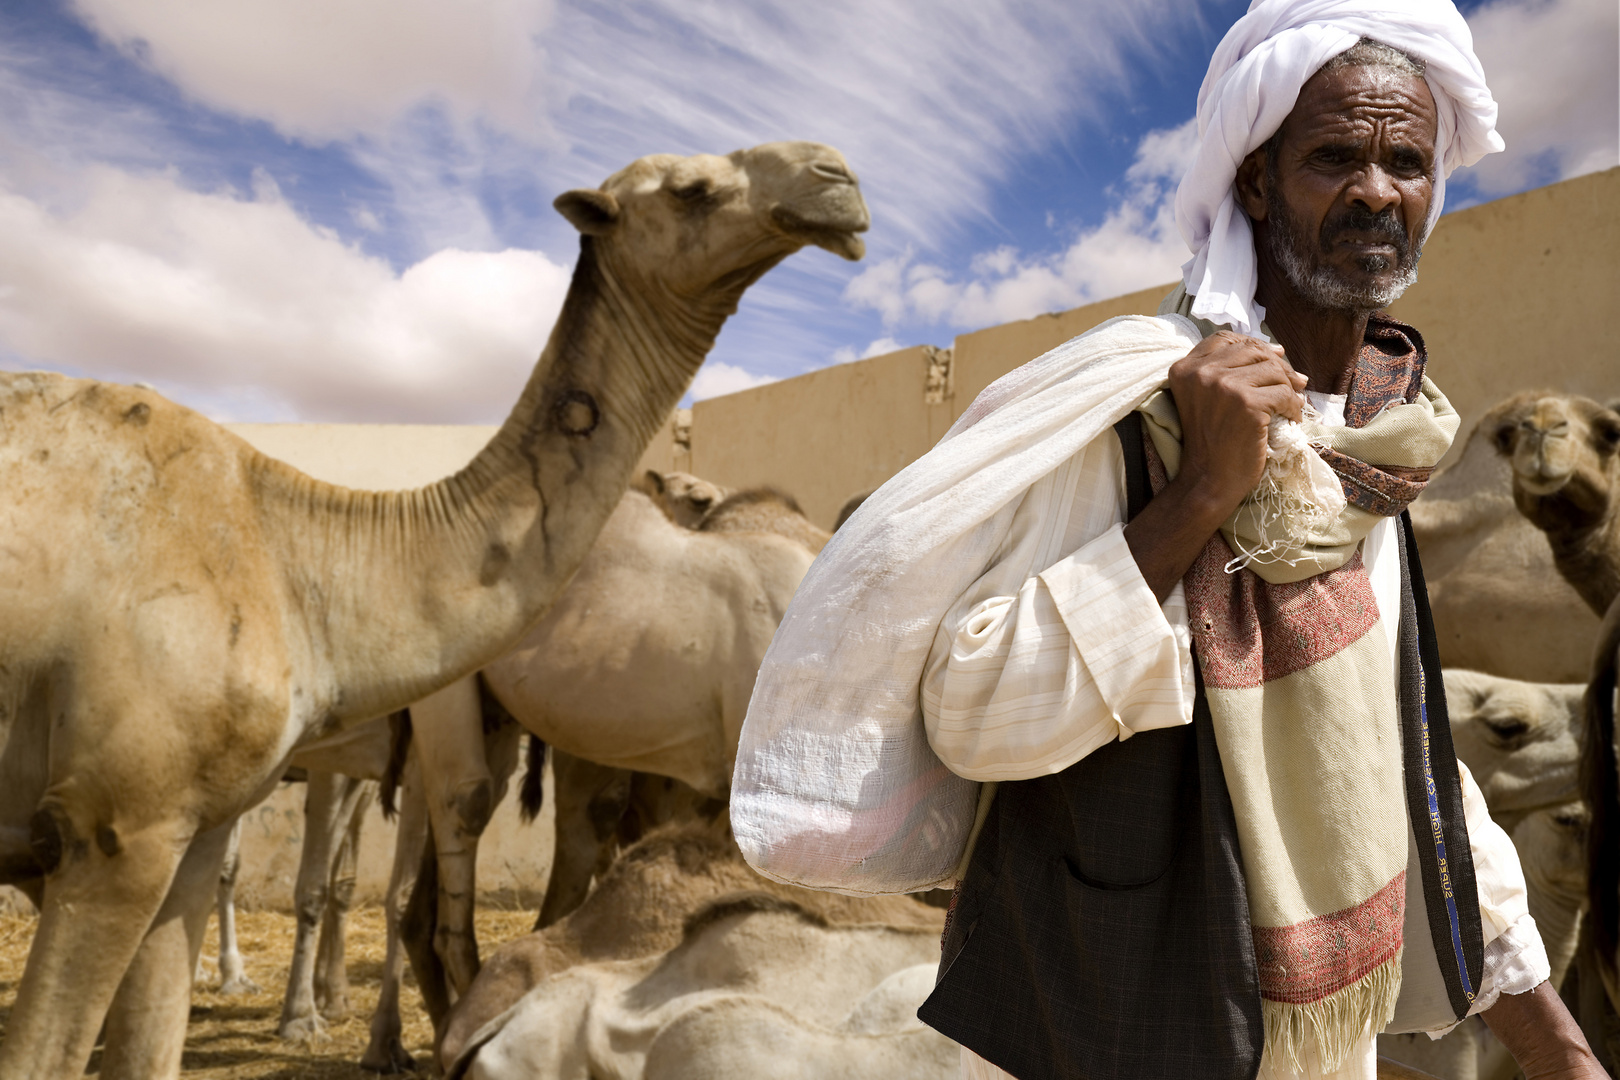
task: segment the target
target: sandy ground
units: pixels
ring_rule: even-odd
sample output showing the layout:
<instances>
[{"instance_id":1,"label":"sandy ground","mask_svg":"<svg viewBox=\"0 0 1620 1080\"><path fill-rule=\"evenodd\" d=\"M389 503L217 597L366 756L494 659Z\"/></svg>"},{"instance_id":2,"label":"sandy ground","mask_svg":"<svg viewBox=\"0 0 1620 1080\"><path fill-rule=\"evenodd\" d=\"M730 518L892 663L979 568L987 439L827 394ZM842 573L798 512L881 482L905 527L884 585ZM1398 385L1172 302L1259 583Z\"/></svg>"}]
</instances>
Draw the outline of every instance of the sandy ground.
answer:
<instances>
[{"instance_id":1,"label":"sandy ground","mask_svg":"<svg viewBox=\"0 0 1620 1080\"><path fill-rule=\"evenodd\" d=\"M212 925L203 949L204 965L210 977L194 991L182 1075L213 1080L356 1080L375 1077L356 1064L368 1041L370 1016L377 1000L385 946L385 925L381 907L367 907L351 913L347 943L351 1012L344 1020L329 1024L327 1037L314 1044L288 1043L275 1035L295 935L292 915L272 912L238 912L238 933L248 976L263 989L254 995L227 997L212 991L217 982L217 937ZM33 918L0 914L0 1031L10 1013L34 929ZM495 944L528 933L535 917L532 911L483 909L477 914L478 937L486 954ZM428 1058L432 1030L409 975L403 997L404 1044L420 1062ZM96 1073L98 1061L92 1060L90 1076Z\"/></svg>"}]
</instances>

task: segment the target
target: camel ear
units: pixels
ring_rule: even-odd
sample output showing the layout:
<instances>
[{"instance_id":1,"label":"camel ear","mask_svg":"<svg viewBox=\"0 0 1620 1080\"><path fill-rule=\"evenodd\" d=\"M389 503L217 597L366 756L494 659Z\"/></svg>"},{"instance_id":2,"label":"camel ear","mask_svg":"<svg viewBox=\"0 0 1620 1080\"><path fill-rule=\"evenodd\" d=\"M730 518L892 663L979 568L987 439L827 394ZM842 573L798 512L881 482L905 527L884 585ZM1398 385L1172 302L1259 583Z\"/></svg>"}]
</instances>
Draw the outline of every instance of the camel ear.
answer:
<instances>
[{"instance_id":1,"label":"camel ear","mask_svg":"<svg viewBox=\"0 0 1620 1080\"><path fill-rule=\"evenodd\" d=\"M609 193L591 189L576 189L560 195L554 202L554 207L583 234L595 236L605 235L612 231L620 217L620 207L615 197Z\"/></svg>"},{"instance_id":2,"label":"camel ear","mask_svg":"<svg viewBox=\"0 0 1620 1080\"><path fill-rule=\"evenodd\" d=\"M659 495L665 494L665 486L664 477L658 471L649 469L645 473L645 480L648 487L652 489L652 493Z\"/></svg>"}]
</instances>

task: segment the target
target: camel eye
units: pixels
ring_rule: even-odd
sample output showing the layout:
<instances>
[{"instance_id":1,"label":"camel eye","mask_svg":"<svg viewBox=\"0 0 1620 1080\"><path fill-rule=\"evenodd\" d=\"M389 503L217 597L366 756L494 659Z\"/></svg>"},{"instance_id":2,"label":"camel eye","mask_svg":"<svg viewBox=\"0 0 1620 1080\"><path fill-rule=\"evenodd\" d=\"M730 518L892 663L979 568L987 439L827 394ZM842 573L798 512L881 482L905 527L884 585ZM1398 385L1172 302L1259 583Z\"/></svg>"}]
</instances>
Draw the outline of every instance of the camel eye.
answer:
<instances>
[{"instance_id":1,"label":"camel eye","mask_svg":"<svg viewBox=\"0 0 1620 1080\"><path fill-rule=\"evenodd\" d=\"M1530 730L1530 725L1522 719L1515 717L1481 719L1491 731L1496 739L1504 743L1512 743L1522 738Z\"/></svg>"},{"instance_id":2,"label":"camel eye","mask_svg":"<svg viewBox=\"0 0 1620 1080\"><path fill-rule=\"evenodd\" d=\"M712 191L708 180L701 180L672 190L672 194L682 202L693 203L708 197Z\"/></svg>"},{"instance_id":3,"label":"camel eye","mask_svg":"<svg viewBox=\"0 0 1620 1080\"><path fill-rule=\"evenodd\" d=\"M1620 416L1609 415L1597 417L1593 425L1594 432L1603 443L1611 449L1620 446Z\"/></svg>"},{"instance_id":4,"label":"camel eye","mask_svg":"<svg viewBox=\"0 0 1620 1080\"><path fill-rule=\"evenodd\" d=\"M1493 441L1499 452L1506 453L1511 451L1517 425L1509 424L1502 424L1496 430L1493 436Z\"/></svg>"}]
</instances>

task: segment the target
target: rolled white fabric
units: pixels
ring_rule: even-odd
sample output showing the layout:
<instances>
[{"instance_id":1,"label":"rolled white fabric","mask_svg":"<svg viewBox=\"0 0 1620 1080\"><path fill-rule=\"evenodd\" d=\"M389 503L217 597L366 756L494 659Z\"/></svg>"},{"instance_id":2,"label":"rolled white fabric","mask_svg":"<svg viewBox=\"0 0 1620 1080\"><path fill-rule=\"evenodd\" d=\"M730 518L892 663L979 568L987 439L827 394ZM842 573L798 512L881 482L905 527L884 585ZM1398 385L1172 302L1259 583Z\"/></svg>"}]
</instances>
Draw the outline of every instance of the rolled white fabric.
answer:
<instances>
[{"instance_id":1,"label":"rolled white fabric","mask_svg":"<svg viewBox=\"0 0 1620 1080\"><path fill-rule=\"evenodd\" d=\"M1248 217L1235 201L1234 183L1240 162L1274 135L1294 106L1305 82L1331 58L1368 36L1425 61L1427 82L1438 106L1438 167L1425 235L1432 229L1444 203L1445 179L1456 167L1468 165L1505 146L1495 129L1498 110L1473 50L1470 30L1451 0L1256 0L1218 45L1199 93L1197 117L1200 142L1196 159L1179 187L1176 202L1177 225L1194 255L1183 268L1184 288L1194 296L1192 315L1246 334L1257 334L1265 312L1254 299L1258 273Z\"/></svg>"}]
</instances>

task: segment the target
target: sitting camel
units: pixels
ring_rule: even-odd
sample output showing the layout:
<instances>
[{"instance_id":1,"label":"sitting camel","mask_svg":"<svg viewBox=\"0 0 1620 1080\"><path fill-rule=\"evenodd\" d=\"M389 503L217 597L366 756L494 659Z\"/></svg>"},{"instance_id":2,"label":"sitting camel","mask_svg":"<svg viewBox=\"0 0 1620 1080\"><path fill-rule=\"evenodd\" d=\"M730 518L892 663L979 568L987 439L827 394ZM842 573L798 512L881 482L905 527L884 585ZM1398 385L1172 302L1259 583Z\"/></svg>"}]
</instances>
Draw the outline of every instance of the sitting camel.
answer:
<instances>
[{"instance_id":1,"label":"sitting camel","mask_svg":"<svg viewBox=\"0 0 1620 1080\"><path fill-rule=\"evenodd\" d=\"M1583 685L1528 683L1465 670L1446 669L1444 679L1453 740L1458 757L1466 765L1485 798L1493 819L1509 833L1524 871L1529 907L1549 956L1552 985L1561 985L1573 962L1579 940L1586 889L1585 844L1587 815L1577 797L1582 725ZM1519 1067L1475 1017L1437 1042L1424 1035L1379 1035L1379 1052L1448 1080L1511 1080Z\"/></svg>"},{"instance_id":2,"label":"sitting camel","mask_svg":"<svg viewBox=\"0 0 1620 1080\"><path fill-rule=\"evenodd\" d=\"M458 474L415 492L359 492L315 481L151 390L38 373L0 375L5 437L0 444L0 611L0 870L39 897L41 917L0 1052L0 1075L10 1080L66 1080L82 1073L105 1021L101 1076L155 1078L178 1075L193 967L233 820L267 794L298 744L404 706L492 661L537 621L568 581L621 496L639 456L680 397L747 287L807 243L856 259L869 218L854 177L837 151L812 143L776 143L723 157L648 156L609 178L600 189L565 193L556 206L583 234L579 261L560 318L516 406L493 440Z\"/></svg>"},{"instance_id":3,"label":"sitting camel","mask_svg":"<svg viewBox=\"0 0 1620 1080\"><path fill-rule=\"evenodd\" d=\"M1620 470L1620 412L1583 397L1527 391L1494 407L1484 421L1499 452L1511 464L1514 503L1527 520L1546 534L1557 569L1598 617L1602 617L1620 594Z\"/></svg>"},{"instance_id":4,"label":"sitting camel","mask_svg":"<svg viewBox=\"0 0 1620 1080\"><path fill-rule=\"evenodd\" d=\"M953 1080L961 1075L960 1047L916 1019L917 1008L933 990L938 964L930 962L897 971L858 1001L848 1014L829 1028L758 994L718 994L690 1005L662 1026L646 1050L643 1080L750 1080L767 1076L775 1080L817 1080L832 1075L848 1080Z\"/></svg>"},{"instance_id":5,"label":"sitting camel","mask_svg":"<svg viewBox=\"0 0 1620 1080\"><path fill-rule=\"evenodd\" d=\"M929 951L914 962L937 961L937 936L943 926L943 912L902 896L859 898L806 890L767 880L746 865L724 819L709 823L696 822L662 827L622 853L581 906L554 925L496 948L468 992L455 1003L440 1045L440 1063L449 1064L462 1055L477 1032L547 979L583 965L657 958L675 948L683 938L683 928L693 914L724 897L740 893L764 893L793 903L829 924L873 924L915 932Z\"/></svg>"},{"instance_id":6,"label":"sitting camel","mask_svg":"<svg viewBox=\"0 0 1620 1080\"><path fill-rule=\"evenodd\" d=\"M674 525L641 491L628 491L559 602L516 649L483 670L482 677L501 707L553 748L608 768L660 774L680 781L706 799L726 798L741 724L764 651L814 554L795 538L812 529L782 496L734 495L708 513L697 532ZM413 736L423 767L436 860L437 898L431 959L418 943L410 950L435 1025L442 1023L450 995L464 993L479 969L472 919L477 840L487 820L484 802L468 803L471 794L494 778L482 759L481 703L465 680L412 706ZM570 815L565 813L542 921L555 919L584 894L605 839L594 840L585 854L566 837ZM754 530L736 531L728 525L731 513L746 515ZM776 518L795 519L767 529Z\"/></svg>"},{"instance_id":7,"label":"sitting camel","mask_svg":"<svg viewBox=\"0 0 1620 1080\"><path fill-rule=\"evenodd\" d=\"M867 921L840 924L776 894L745 892L722 897L687 915L680 942L667 952L637 958L580 964L541 981L498 1020L484 1026L445 1075L483 1080L638 1078L654 1063L649 1052L666 1027L693 1009L744 994L755 1001L767 1002L825 1032L846 1019L850 1009L896 973L922 965L937 965L938 944L932 928ZM951 1041L930 1030L919 1037L932 1052L933 1075L959 1054ZM678 1061L687 1040L678 1038L658 1057ZM707 1075L716 1079L759 1075L729 1070ZM724 1027L716 1034L726 1043L734 1033ZM931 981L911 991L931 989Z\"/></svg>"},{"instance_id":8,"label":"sitting camel","mask_svg":"<svg viewBox=\"0 0 1620 1080\"><path fill-rule=\"evenodd\" d=\"M1409 511L1422 558L1441 660L1445 667L1487 671L1503 677L1553 683L1584 682L1598 620L1584 608L1577 593L1559 576L1545 538L1515 509L1511 469L1494 445L1500 406L1474 426L1458 460L1436 476Z\"/></svg>"}]
</instances>

